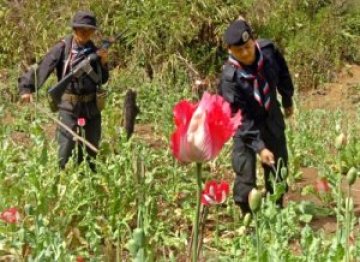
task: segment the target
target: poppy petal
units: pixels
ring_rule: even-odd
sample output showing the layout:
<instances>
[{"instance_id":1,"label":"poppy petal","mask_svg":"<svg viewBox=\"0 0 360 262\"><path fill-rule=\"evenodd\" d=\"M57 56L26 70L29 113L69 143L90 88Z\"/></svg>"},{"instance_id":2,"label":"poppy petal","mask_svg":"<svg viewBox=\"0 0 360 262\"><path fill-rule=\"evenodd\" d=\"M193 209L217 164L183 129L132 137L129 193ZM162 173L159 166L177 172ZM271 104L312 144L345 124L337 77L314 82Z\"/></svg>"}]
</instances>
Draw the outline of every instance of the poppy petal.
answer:
<instances>
[{"instance_id":1,"label":"poppy petal","mask_svg":"<svg viewBox=\"0 0 360 262\"><path fill-rule=\"evenodd\" d=\"M176 104L173 111L176 128L175 132L171 135L171 147L173 154L179 161L186 162L202 162L214 159L219 153L224 145L234 134L237 129L241 124L241 115L240 111L232 117L230 106L221 96L215 95L211 95L206 91L198 104L194 104L184 100Z\"/></svg>"}]
</instances>

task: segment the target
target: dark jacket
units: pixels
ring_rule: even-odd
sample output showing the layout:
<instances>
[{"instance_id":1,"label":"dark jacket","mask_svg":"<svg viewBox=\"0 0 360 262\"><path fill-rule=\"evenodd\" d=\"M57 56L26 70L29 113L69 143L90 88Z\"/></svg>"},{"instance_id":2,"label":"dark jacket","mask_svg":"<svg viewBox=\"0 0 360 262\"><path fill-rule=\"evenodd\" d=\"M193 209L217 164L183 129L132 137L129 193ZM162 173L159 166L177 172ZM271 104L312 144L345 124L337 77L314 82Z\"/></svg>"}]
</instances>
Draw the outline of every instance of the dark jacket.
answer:
<instances>
[{"instance_id":1,"label":"dark jacket","mask_svg":"<svg viewBox=\"0 0 360 262\"><path fill-rule=\"evenodd\" d=\"M43 57L38 66L35 74L35 70L31 69L25 73L18 79L18 83L20 94L35 92L35 81L37 81L37 86L41 87L53 71L56 70L56 76L59 81L69 70L68 66L67 72L63 72L65 63L68 58L66 52L70 54L71 50L66 50L66 48L71 49L65 44L68 40L71 43L73 37L69 36L62 41L61 41L51 48L49 52ZM66 88L66 93L81 95L88 95L96 92L98 84L93 81L88 75L79 79L74 79ZM59 106L60 109L71 111L77 115L86 114L92 115L100 113L94 108L95 102L84 105L71 105L63 101ZM98 73L99 69L101 70L102 83L106 83L108 79L109 75L107 66L102 66L100 62L95 62L91 64L95 72ZM97 51L97 48L91 40L83 48L88 48L89 52L85 54L93 53ZM76 47L75 41L73 42L74 48ZM80 86L79 81L83 81ZM81 112L86 111L88 112Z\"/></svg>"},{"instance_id":2,"label":"dark jacket","mask_svg":"<svg viewBox=\"0 0 360 262\"><path fill-rule=\"evenodd\" d=\"M284 135L285 124L277 97L277 90L282 97L282 106L285 108L292 106L292 98L294 89L290 74L286 63L283 57L271 41L267 40L259 40L258 42L264 57L264 66L260 73L264 75L270 86L270 94L271 102L269 110L265 110L254 98L254 90L252 80L245 79L241 76L237 68L228 62L224 64L219 88L219 92L230 104L233 112L242 111L243 119L242 125L235 134L235 138L240 138L244 144L252 149L257 153L266 147L261 135L264 132L268 132L275 138L279 137ZM252 65L248 67L243 67L243 69L250 73L255 73Z\"/></svg>"}]
</instances>

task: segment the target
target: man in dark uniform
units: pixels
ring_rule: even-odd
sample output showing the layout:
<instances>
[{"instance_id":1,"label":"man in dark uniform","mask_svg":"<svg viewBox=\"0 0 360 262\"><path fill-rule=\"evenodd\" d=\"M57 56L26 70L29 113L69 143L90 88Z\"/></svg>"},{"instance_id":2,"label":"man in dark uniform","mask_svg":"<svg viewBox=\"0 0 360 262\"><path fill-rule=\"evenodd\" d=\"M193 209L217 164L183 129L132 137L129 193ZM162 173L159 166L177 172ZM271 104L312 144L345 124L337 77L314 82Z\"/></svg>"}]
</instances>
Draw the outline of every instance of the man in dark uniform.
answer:
<instances>
[{"instance_id":1,"label":"man in dark uniform","mask_svg":"<svg viewBox=\"0 0 360 262\"><path fill-rule=\"evenodd\" d=\"M85 74L78 78L74 78L67 86L65 91L60 99L60 103L56 105L59 110L59 120L75 131L79 130L79 125L83 125L78 119L85 120L85 124L83 128L86 140L97 147L99 143L101 135L101 114L96 102L96 94L103 83L107 82L109 75L107 65L107 49L98 49L91 40L91 38L97 28L96 19L92 12L80 11L74 15L72 22L73 34L56 44L43 58L40 62L36 70L30 70L19 78L19 88L22 102L28 102L32 101L32 94L36 88L42 86L52 72L55 70L59 81L74 68L80 62L88 57L90 54L97 53L99 59L90 63L93 70L92 75ZM60 168L64 168L75 146L75 141L71 134L63 128L58 128L59 156L59 162ZM89 156L93 157L97 154L87 147L87 152ZM78 162L83 160L83 152L79 149ZM94 165L90 162L91 169L94 169Z\"/></svg>"},{"instance_id":2,"label":"man in dark uniform","mask_svg":"<svg viewBox=\"0 0 360 262\"><path fill-rule=\"evenodd\" d=\"M285 117L293 115L293 105L292 98L294 91L293 85L286 62L283 57L272 42L268 40L255 40L250 26L244 19L238 19L230 24L224 35L224 40L228 47L229 58L223 67L219 91L226 101L230 103L233 113L241 109L243 117L243 123L234 136L234 144L232 158L232 164L236 175L233 192L235 203L240 206L242 213L250 212L248 201L249 192L256 187L256 157L258 153L264 169L266 190L272 194L273 190L269 177L280 157L287 167L288 156L286 144L284 119L277 97L277 91L281 94ZM282 196L277 202L282 207Z\"/></svg>"}]
</instances>

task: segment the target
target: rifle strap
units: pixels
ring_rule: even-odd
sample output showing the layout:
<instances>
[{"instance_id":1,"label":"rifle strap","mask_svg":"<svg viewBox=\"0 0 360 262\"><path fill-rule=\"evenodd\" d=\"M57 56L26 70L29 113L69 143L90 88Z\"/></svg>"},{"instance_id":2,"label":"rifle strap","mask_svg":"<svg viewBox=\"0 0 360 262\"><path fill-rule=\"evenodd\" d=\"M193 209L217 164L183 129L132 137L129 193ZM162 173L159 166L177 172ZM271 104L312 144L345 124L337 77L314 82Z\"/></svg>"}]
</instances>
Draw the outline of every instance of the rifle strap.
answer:
<instances>
[{"instance_id":1,"label":"rifle strap","mask_svg":"<svg viewBox=\"0 0 360 262\"><path fill-rule=\"evenodd\" d=\"M62 79L66 74L67 70L70 64L71 58L71 52L73 40L73 36L71 35L70 35L66 37L61 41L63 42L65 46L64 51L64 64L62 72Z\"/></svg>"},{"instance_id":2,"label":"rifle strap","mask_svg":"<svg viewBox=\"0 0 360 262\"><path fill-rule=\"evenodd\" d=\"M70 65L72 56L71 54L73 42L73 36L71 35L67 36L61 41L63 42L65 46L64 53L64 64L62 72L62 79L65 76ZM95 73L93 69L86 73L96 84L101 85L102 80L101 71L101 67L99 66L99 62L97 62L98 67L97 70L99 72Z\"/></svg>"}]
</instances>

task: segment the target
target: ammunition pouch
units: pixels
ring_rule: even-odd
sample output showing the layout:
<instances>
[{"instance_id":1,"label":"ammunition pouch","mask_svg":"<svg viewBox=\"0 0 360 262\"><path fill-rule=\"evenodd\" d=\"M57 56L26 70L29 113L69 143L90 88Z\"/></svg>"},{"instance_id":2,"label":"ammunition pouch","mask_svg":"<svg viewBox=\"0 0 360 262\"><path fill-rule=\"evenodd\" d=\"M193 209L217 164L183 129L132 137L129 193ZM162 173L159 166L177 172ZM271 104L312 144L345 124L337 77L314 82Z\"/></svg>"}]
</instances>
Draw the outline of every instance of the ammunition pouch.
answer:
<instances>
[{"instance_id":1,"label":"ammunition pouch","mask_svg":"<svg viewBox=\"0 0 360 262\"><path fill-rule=\"evenodd\" d=\"M87 103L95 100L95 93L86 95L78 95L66 93L65 92L62 96L61 100L68 102L72 104L75 104L80 102L85 103Z\"/></svg>"},{"instance_id":2,"label":"ammunition pouch","mask_svg":"<svg viewBox=\"0 0 360 262\"><path fill-rule=\"evenodd\" d=\"M99 90L95 93L86 95L77 95L73 94L65 93L62 95L61 100L64 101L68 102L71 104L82 103L86 103L94 101L96 101L96 105L99 111L102 111L105 107L107 95L107 92L104 90ZM59 109L57 102L50 96L52 95L48 95L48 101L50 108L52 112L57 112Z\"/></svg>"},{"instance_id":3,"label":"ammunition pouch","mask_svg":"<svg viewBox=\"0 0 360 262\"><path fill-rule=\"evenodd\" d=\"M101 111L105 108L107 95L107 91L106 91L102 89L98 89L96 93L96 104L99 111Z\"/></svg>"}]
</instances>

